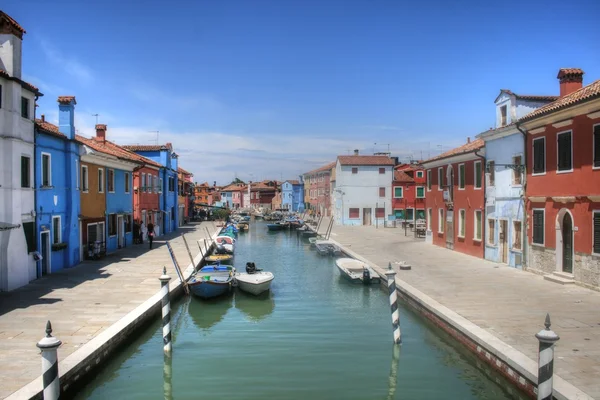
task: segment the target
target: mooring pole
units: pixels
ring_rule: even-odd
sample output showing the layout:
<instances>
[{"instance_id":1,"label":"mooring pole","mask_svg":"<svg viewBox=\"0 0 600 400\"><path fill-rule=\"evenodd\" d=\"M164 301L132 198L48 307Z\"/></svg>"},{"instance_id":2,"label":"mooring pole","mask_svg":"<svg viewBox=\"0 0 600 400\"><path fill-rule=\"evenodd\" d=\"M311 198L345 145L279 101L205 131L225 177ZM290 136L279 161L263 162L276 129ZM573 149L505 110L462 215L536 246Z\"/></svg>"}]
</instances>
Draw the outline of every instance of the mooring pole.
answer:
<instances>
[{"instance_id":1,"label":"mooring pole","mask_svg":"<svg viewBox=\"0 0 600 400\"><path fill-rule=\"evenodd\" d=\"M393 269L390 261L386 274L388 286L390 307L391 307L392 320L393 332L393 339L395 344L400 344L401 342L400 316L399 314L397 292L396 288L395 279L396 272Z\"/></svg>"},{"instance_id":2,"label":"mooring pole","mask_svg":"<svg viewBox=\"0 0 600 400\"><path fill-rule=\"evenodd\" d=\"M170 323L170 310L169 287L170 276L168 276L166 271L166 267L163 267L163 274L159 279L161 283L161 298L162 314L163 336L163 342L164 350L165 354L170 354L172 349L171 340L172 339Z\"/></svg>"},{"instance_id":3,"label":"mooring pole","mask_svg":"<svg viewBox=\"0 0 600 400\"><path fill-rule=\"evenodd\" d=\"M538 386L537 400L552 400L553 396L553 375L554 347L555 343L560 339L558 335L550 329L551 323L549 314L547 314L545 321L545 329L542 330L535 335L539 341Z\"/></svg>"},{"instance_id":4,"label":"mooring pole","mask_svg":"<svg viewBox=\"0 0 600 400\"><path fill-rule=\"evenodd\" d=\"M41 350L42 358L43 395L43 399L48 400L58 400L60 396L60 387L58 365L57 349L62 343L61 341L51 335L52 329L50 321L47 321L46 330L46 336L37 343L37 347Z\"/></svg>"}]
</instances>

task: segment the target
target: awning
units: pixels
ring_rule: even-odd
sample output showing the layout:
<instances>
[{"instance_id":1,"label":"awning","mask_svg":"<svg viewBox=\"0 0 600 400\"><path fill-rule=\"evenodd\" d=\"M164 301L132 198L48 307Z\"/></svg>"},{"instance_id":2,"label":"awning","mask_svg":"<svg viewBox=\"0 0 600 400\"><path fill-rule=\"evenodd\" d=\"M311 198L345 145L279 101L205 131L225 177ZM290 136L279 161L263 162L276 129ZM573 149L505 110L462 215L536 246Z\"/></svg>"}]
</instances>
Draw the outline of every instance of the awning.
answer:
<instances>
[{"instance_id":1,"label":"awning","mask_svg":"<svg viewBox=\"0 0 600 400\"><path fill-rule=\"evenodd\" d=\"M0 222L0 231L5 231L13 229L17 229L21 227L21 225L19 224L13 224L4 222Z\"/></svg>"}]
</instances>

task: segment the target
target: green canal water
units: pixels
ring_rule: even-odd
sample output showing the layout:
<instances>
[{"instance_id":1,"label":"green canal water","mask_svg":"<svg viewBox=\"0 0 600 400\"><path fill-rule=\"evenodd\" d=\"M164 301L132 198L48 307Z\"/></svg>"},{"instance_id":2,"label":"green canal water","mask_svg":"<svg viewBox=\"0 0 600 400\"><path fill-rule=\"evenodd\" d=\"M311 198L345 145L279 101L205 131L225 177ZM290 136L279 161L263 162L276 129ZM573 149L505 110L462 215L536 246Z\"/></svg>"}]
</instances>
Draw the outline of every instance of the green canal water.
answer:
<instances>
[{"instance_id":1,"label":"green canal water","mask_svg":"<svg viewBox=\"0 0 600 400\"><path fill-rule=\"evenodd\" d=\"M391 318L387 295L377 284L369 287L349 283L341 279L332 258L320 256L294 232L268 232L264 222L255 222L249 232L240 234L236 248L235 266L243 270L247 261L254 261L257 266L275 274L271 292L258 298L238 292L217 300L203 301L196 298L185 298L172 306L172 327L174 338L172 358L163 357L161 325L158 320L102 368L74 398L81 399L232 399L248 400L279 399L301 400L352 399L518 399L504 389L509 385L496 374L481 367L474 358L455 345L450 337L401 305L403 344L399 347L392 344Z\"/></svg>"}]
</instances>

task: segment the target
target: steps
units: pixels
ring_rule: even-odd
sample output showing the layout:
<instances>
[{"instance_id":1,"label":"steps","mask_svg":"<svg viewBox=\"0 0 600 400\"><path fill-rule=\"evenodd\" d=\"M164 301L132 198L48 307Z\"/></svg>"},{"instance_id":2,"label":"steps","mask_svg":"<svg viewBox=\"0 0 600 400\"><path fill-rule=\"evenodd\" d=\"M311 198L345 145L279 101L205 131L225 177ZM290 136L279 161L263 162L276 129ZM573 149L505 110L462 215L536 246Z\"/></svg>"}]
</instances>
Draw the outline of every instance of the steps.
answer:
<instances>
[{"instance_id":1,"label":"steps","mask_svg":"<svg viewBox=\"0 0 600 400\"><path fill-rule=\"evenodd\" d=\"M573 274L566 273L562 272L555 272L551 274L549 274L544 276L544 279L549 281L563 285L573 284L575 283Z\"/></svg>"}]
</instances>

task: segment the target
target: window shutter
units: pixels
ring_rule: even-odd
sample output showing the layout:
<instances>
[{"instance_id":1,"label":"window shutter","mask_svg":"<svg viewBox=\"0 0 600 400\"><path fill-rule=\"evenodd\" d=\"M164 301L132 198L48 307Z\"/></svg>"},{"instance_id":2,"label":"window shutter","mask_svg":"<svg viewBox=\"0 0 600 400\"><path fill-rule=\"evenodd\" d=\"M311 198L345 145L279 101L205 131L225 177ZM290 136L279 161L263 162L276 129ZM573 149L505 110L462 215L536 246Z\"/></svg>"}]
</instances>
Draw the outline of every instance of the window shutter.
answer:
<instances>
[{"instance_id":1,"label":"window shutter","mask_svg":"<svg viewBox=\"0 0 600 400\"><path fill-rule=\"evenodd\" d=\"M596 125L594 129L594 158L593 163L594 167L600 167L600 125Z\"/></svg>"},{"instance_id":2,"label":"window shutter","mask_svg":"<svg viewBox=\"0 0 600 400\"><path fill-rule=\"evenodd\" d=\"M600 254L600 213L595 213L594 215L593 228L594 239L593 244L594 249L593 250L594 253Z\"/></svg>"},{"instance_id":3,"label":"window shutter","mask_svg":"<svg viewBox=\"0 0 600 400\"><path fill-rule=\"evenodd\" d=\"M460 183L459 183L461 188L464 188L466 183L465 180L465 167L466 166L462 165L459 167L460 179Z\"/></svg>"},{"instance_id":4,"label":"window shutter","mask_svg":"<svg viewBox=\"0 0 600 400\"><path fill-rule=\"evenodd\" d=\"M571 169L571 132L565 133L560 135L558 139L558 166L559 170L567 170Z\"/></svg>"},{"instance_id":5,"label":"window shutter","mask_svg":"<svg viewBox=\"0 0 600 400\"><path fill-rule=\"evenodd\" d=\"M543 173L545 169L544 161L545 157L545 139L541 139L543 140L538 140L534 142L534 173Z\"/></svg>"}]
</instances>

